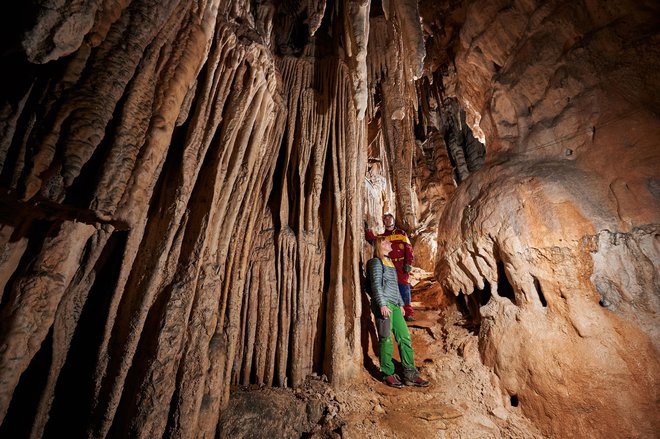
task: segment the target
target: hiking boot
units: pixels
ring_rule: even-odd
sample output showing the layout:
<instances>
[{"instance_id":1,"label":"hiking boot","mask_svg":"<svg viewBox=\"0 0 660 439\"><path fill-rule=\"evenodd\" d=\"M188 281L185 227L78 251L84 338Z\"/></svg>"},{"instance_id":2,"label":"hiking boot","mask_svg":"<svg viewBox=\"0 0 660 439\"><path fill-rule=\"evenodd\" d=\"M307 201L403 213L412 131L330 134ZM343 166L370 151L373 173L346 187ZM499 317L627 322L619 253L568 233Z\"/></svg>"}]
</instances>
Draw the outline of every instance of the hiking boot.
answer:
<instances>
[{"instance_id":1,"label":"hiking boot","mask_svg":"<svg viewBox=\"0 0 660 439\"><path fill-rule=\"evenodd\" d=\"M404 379L403 383L407 386L425 387L429 387L429 382L421 378L418 373L417 369L404 369Z\"/></svg>"},{"instance_id":2,"label":"hiking boot","mask_svg":"<svg viewBox=\"0 0 660 439\"><path fill-rule=\"evenodd\" d=\"M401 388L404 386L403 385L399 379L398 375L394 374L392 375L386 376L383 380L383 382L387 385L391 387L397 388Z\"/></svg>"},{"instance_id":3,"label":"hiking boot","mask_svg":"<svg viewBox=\"0 0 660 439\"><path fill-rule=\"evenodd\" d=\"M404 320L408 322L411 322L416 321L416 320L413 315L406 315L408 316L404 316Z\"/></svg>"},{"instance_id":4,"label":"hiking boot","mask_svg":"<svg viewBox=\"0 0 660 439\"><path fill-rule=\"evenodd\" d=\"M422 377L416 376L413 381L404 379L404 383L406 386L427 387L430 385L428 381L421 378Z\"/></svg>"}]
</instances>

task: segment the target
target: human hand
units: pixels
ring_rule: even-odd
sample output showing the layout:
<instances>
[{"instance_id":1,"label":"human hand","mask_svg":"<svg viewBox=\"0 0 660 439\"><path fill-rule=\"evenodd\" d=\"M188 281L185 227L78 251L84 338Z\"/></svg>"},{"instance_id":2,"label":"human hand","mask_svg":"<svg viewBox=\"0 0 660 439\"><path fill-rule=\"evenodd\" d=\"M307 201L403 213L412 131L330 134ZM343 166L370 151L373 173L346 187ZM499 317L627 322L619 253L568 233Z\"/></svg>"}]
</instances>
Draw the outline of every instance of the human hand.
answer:
<instances>
[{"instance_id":1,"label":"human hand","mask_svg":"<svg viewBox=\"0 0 660 439\"><path fill-rule=\"evenodd\" d=\"M408 264L405 264L403 268L404 272L409 273L412 271L412 266Z\"/></svg>"},{"instance_id":2,"label":"human hand","mask_svg":"<svg viewBox=\"0 0 660 439\"><path fill-rule=\"evenodd\" d=\"M405 315L405 310L403 306L400 306L400 308L402 315L406 316Z\"/></svg>"},{"instance_id":3,"label":"human hand","mask_svg":"<svg viewBox=\"0 0 660 439\"><path fill-rule=\"evenodd\" d=\"M381 306L380 309L381 314L383 318L389 318L391 311L387 306Z\"/></svg>"}]
</instances>

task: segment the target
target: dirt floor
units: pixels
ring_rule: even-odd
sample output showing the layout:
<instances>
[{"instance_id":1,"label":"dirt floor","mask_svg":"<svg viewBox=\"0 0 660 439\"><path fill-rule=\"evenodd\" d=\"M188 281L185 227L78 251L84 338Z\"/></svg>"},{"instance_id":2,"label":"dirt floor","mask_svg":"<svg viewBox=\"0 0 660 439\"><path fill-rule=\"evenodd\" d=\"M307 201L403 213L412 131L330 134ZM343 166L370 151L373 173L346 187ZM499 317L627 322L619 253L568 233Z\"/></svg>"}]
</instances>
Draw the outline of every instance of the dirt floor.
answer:
<instances>
[{"instance_id":1,"label":"dirt floor","mask_svg":"<svg viewBox=\"0 0 660 439\"><path fill-rule=\"evenodd\" d=\"M287 431L268 431L268 414L262 413L260 419L265 423L250 431L226 428L220 437L277 437L396 438L543 438L539 432L512 403L509 397L500 392L495 374L481 363L478 350L478 338L473 327L469 327L456 307L447 303L436 285L429 278L418 280L425 275L418 273L412 295L416 321L409 323L415 354L415 361L422 376L430 381L430 387L424 388L405 387L399 390L382 384L377 367L378 360L373 350L377 341L371 339L365 367L352 386L339 390L331 388L322 377L310 377L306 385L296 389L262 389L268 394L267 398L285 398L279 403L283 407L292 407L292 402L286 402L287 395L308 404L303 410L309 413L318 412L293 430L290 422ZM234 392L231 397L236 401L240 400L239 392ZM232 401L224 417L230 419ZM398 353L395 348L395 363L399 368ZM314 419L322 412L320 420Z\"/></svg>"}]
</instances>

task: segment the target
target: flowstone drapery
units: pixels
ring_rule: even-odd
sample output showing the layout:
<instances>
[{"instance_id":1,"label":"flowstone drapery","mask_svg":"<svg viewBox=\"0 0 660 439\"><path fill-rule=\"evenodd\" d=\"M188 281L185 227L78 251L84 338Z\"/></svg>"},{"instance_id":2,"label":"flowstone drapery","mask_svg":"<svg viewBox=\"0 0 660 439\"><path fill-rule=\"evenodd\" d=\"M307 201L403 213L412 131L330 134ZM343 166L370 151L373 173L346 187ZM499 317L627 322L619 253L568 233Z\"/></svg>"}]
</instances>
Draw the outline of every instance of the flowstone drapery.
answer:
<instances>
[{"instance_id":1,"label":"flowstone drapery","mask_svg":"<svg viewBox=\"0 0 660 439\"><path fill-rule=\"evenodd\" d=\"M363 241L363 221L378 229L383 210L391 210L414 242L419 267L432 271L478 329L480 352L508 406L516 406L548 436L649 436L658 430L657 389L659 176L657 2L648 1L328 0L93 0L73 2L43 1L4 6L0 19L0 57L5 77L0 90L0 437L214 437L233 385L298 387L310 377L343 388L363 371L371 322L361 269L372 248Z\"/></svg>"},{"instance_id":2,"label":"flowstone drapery","mask_svg":"<svg viewBox=\"0 0 660 439\"><path fill-rule=\"evenodd\" d=\"M311 372L327 374L338 386L350 379L359 360L359 265L360 171L366 164L349 70L336 46L308 41L303 56L273 57L270 34L257 34L235 22L252 14L246 2L169 2L159 5L136 1L106 14L111 5L100 4L96 19L70 28L60 15L39 25L24 42L32 60L51 63L37 69L33 81L12 92L3 109L2 168L4 209L15 210L2 224L3 250L0 413L5 433L29 432L34 437L65 431L73 435L161 437L212 437L232 382L296 386ZM272 39L297 21L280 21L260 7L258 28L273 31ZM321 66L313 61L318 46L329 52ZM25 409L35 413L34 422L16 415ZM67 389L75 382L80 394L72 395ZM85 20L95 17L93 10L85 10ZM38 385L26 382L36 374Z\"/></svg>"}]
</instances>

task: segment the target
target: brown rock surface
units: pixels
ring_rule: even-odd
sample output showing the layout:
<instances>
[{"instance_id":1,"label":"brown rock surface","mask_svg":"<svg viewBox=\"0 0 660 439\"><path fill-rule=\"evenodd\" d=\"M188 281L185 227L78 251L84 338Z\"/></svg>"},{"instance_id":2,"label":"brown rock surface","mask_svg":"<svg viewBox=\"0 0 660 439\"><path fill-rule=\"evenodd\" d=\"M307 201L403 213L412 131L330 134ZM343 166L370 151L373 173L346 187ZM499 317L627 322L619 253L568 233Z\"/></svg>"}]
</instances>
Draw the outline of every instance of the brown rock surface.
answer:
<instances>
[{"instance_id":1,"label":"brown rock surface","mask_svg":"<svg viewBox=\"0 0 660 439\"><path fill-rule=\"evenodd\" d=\"M485 132L488 165L470 176L457 190L442 216L438 276L451 291L475 296L465 300L475 322L480 323L480 351L485 364L492 365L505 390L546 434L560 437L625 435L650 438L658 428L657 397L659 364L657 352L658 272L660 257L656 245L660 205L655 189L660 161L656 138L660 127L649 96L658 96L658 83L648 76L657 68L657 57L634 56L634 52L658 50L653 36L644 32L654 21L641 4L627 4L616 10L587 3L548 2L475 2L468 10L456 62L461 99L468 103L469 119ZM624 42L635 38L635 49L629 50Z\"/></svg>"},{"instance_id":2,"label":"brown rock surface","mask_svg":"<svg viewBox=\"0 0 660 439\"><path fill-rule=\"evenodd\" d=\"M613 246L609 230L620 229L620 219L606 209L614 203L607 198L607 184L601 181L601 193L595 180L583 185L587 175L582 170L553 162L527 161L514 164L510 161L503 165L493 165L474 174L457 193L443 215L460 218L461 227L446 235L440 246L446 253L438 266L438 275L451 291L476 295L481 306L473 317L481 323L480 349L484 362L494 368L506 392L518 399L521 409L529 416L546 425L547 432L561 437L595 432L630 431L635 438L648 435L655 427L653 390L660 370L655 347L658 305L656 296L643 293L659 290L654 265L660 256L651 244L658 227L642 225L629 233L619 233L618 245ZM615 278L593 281L604 269L597 264L603 247L611 260L638 267L635 272L628 272L625 283ZM604 299L599 293L603 284L608 285L609 307L600 306ZM642 257L634 262L628 258L635 254ZM497 190L483 190L492 184Z\"/></svg>"},{"instance_id":3,"label":"brown rock surface","mask_svg":"<svg viewBox=\"0 0 660 439\"><path fill-rule=\"evenodd\" d=\"M5 433L31 432L34 437L66 431L76 435L111 436L213 436L231 383L261 382L270 385L297 385L314 370L324 370L339 386L353 375L360 354L357 298L359 237L354 232L359 221L358 171L365 163L351 92L349 72L340 55L329 56L322 67L313 63L313 43L304 57L272 56L268 40L235 22L250 10L237 1L230 16L227 2L168 2L161 4L139 1L101 5L91 30L78 23L79 36L55 37L61 18L42 23L25 44L44 62L70 52L32 82L6 96L2 144L3 210L15 209L3 222L3 286L0 380L0 413ZM45 386L27 387L20 377L33 376L32 368L48 377ZM66 395L75 379L75 369L87 378L79 396ZM36 413L35 422L16 417L17 412L26 408ZM281 33L288 23L276 22L275 33ZM274 24L268 20L256 27L266 29ZM86 345L87 350L77 350L73 342ZM68 13L43 10L49 16Z\"/></svg>"},{"instance_id":4,"label":"brown rock surface","mask_svg":"<svg viewBox=\"0 0 660 439\"><path fill-rule=\"evenodd\" d=\"M4 75L0 88L0 437L214 437L233 424L224 415L236 386L258 385L268 398L272 387L309 389L309 376L327 376L325 407L333 416L318 416L319 405L299 393L291 406L291 434L404 437L411 428L420 437L585 437L652 436L658 429L658 321L660 200L658 6L654 1L536 1L194 0L52 0L5 4L0 15L0 55ZM363 242L363 220L378 228L383 210L396 211L398 224L413 236L419 269L433 270L444 287L427 278L420 281L415 304L420 318L412 332L424 370L438 386L402 395L382 386L374 370L373 335L362 270L371 248ZM457 293L463 322L447 292ZM235 400L249 406L253 396Z\"/></svg>"}]
</instances>

